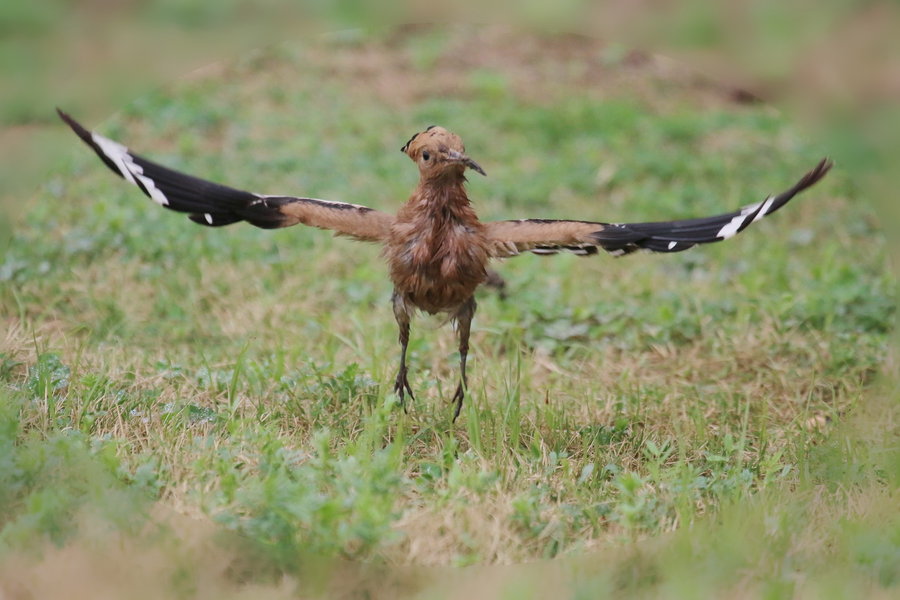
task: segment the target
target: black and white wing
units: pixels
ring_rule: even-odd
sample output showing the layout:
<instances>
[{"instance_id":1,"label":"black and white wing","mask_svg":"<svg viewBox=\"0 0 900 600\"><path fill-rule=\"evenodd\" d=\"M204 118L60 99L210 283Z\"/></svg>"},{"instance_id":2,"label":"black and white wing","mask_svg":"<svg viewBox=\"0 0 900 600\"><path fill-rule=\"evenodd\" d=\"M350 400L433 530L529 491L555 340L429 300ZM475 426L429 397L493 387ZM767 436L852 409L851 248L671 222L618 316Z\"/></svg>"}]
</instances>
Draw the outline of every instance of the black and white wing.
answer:
<instances>
[{"instance_id":1,"label":"black and white wing","mask_svg":"<svg viewBox=\"0 0 900 600\"><path fill-rule=\"evenodd\" d=\"M803 176L794 186L779 194L732 212L709 217L681 220L623 224L585 221L532 219L489 222L485 224L494 257L509 257L527 251L537 254L554 254L560 252L570 252L581 255L592 255L602 249L618 257L642 249L658 252L679 252L700 244L716 242L729 239L755 222L777 211L796 195L819 181L832 167L831 160L823 159L817 166Z\"/></svg>"},{"instance_id":2,"label":"black and white wing","mask_svg":"<svg viewBox=\"0 0 900 600\"><path fill-rule=\"evenodd\" d=\"M360 205L309 198L275 195L264 195L236 189L201 179L163 166L135 154L123 145L86 129L63 111L58 110L59 115L87 145L91 147L106 165L114 172L136 186L159 205L175 211L187 213L193 222L207 226L224 226L244 220L258 227L270 229L302 224L329 230L363 241L383 241L388 235L393 219L391 215Z\"/></svg>"}]
</instances>

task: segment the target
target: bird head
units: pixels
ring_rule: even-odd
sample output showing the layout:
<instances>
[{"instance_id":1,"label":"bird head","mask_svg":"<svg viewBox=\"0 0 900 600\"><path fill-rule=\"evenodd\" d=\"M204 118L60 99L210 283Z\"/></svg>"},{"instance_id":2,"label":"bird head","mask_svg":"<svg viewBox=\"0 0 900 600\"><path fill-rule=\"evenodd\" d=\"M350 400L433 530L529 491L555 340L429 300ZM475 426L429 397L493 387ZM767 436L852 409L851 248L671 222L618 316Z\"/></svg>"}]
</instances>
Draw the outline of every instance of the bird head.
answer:
<instances>
[{"instance_id":1,"label":"bird head","mask_svg":"<svg viewBox=\"0 0 900 600\"><path fill-rule=\"evenodd\" d=\"M431 126L424 131L416 134L400 149L406 154L418 165L421 177L425 179L441 178L448 175L461 177L466 169L470 168L482 175L487 175L480 165L466 155L463 143L459 136L439 126Z\"/></svg>"}]
</instances>

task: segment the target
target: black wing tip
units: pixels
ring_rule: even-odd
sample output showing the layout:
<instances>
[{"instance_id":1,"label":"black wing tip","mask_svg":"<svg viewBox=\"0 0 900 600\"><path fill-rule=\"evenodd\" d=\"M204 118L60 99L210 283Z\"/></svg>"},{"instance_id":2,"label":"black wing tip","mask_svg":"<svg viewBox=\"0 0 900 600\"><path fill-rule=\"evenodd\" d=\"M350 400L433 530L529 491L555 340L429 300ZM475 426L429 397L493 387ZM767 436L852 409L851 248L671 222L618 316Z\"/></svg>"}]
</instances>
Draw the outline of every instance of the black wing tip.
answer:
<instances>
[{"instance_id":1,"label":"black wing tip","mask_svg":"<svg viewBox=\"0 0 900 600\"><path fill-rule=\"evenodd\" d=\"M67 113L60 108L56 107L56 111L59 117L63 120L70 125L75 122L73 118Z\"/></svg>"},{"instance_id":2,"label":"black wing tip","mask_svg":"<svg viewBox=\"0 0 900 600\"><path fill-rule=\"evenodd\" d=\"M72 117L61 109L57 107L56 111L59 117L72 129L80 135L84 132L88 131Z\"/></svg>"},{"instance_id":3,"label":"black wing tip","mask_svg":"<svg viewBox=\"0 0 900 600\"><path fill-rule=\"evenodd\" d=\"M799 192L815 184L823 178L831 169L834 165L834 162L828 157L824 157L816 166L802 177L793 188L794 193Z\"/></svg>"},{"instance_id":4,"label":"black wing tip","mask_svg":"<svg viewBox=\"0 0 900 600\"><path fill-rule=\"evenodd\" d=\"M829 172L834 165L833 161L829 157L825 157L812 169L805 174L801 178L795 185L774 197L774 202L771 208L766 214L770 214L774 212L793 198L793 197L816 184Z\"/></svg>"},{"instance_id":5,"label":"black wing tip","mask_svg":"<svg viewBox=\"0 0 900 600\"><path fill-rule=\"evenodd\" d=\"M56 110L59 116L77 135L85 141L90 143L92 140L92 134L84 127L68 114L61 109L57 107Z\"/></svg>"}]
</instances>

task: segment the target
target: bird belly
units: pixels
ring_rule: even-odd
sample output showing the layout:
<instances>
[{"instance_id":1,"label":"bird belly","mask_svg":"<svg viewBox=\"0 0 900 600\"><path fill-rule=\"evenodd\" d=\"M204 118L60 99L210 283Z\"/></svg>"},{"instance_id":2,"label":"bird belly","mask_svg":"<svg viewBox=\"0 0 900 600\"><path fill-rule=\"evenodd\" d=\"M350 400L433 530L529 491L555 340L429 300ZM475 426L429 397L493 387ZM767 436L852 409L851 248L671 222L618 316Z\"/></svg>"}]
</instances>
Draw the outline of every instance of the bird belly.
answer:
<instances>
[{"instance_id":1,"label":"bird belly","mask_svg":"<svg viewBox=\"0 0 900 600\"><path fill-rule=\"evenodd\" d=\"M485 239L476 233L459 228L442 236L421 235L410 238L388 249L391 278L398 293L414 306L429 313L452 312L471 297L478 286L486 280L486 265L488 258Z\"/></svg>"}]
</instances>

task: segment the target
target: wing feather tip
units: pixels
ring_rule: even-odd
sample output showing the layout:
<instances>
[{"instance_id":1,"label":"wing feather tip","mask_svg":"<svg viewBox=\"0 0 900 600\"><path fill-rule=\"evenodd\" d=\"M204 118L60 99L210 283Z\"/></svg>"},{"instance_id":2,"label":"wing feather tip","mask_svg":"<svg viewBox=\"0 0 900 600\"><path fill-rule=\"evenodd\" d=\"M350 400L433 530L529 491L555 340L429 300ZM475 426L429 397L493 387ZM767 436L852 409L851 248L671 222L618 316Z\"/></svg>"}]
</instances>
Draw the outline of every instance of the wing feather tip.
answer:
<instances>
[{"instance_id":1,"label":"wing feather tip","mask_svg":"<svg viewBox=\"0 0 900 600\"><path fill-rule=\"evenodd\" d=\"M797 193L808 188L817 183L831 170L834 165L833 160L829 157L823 157L817 165L803 176L792 189L792 193Z\"/></svg>"},{"instance_id":2,"label":"wing feather tip","mask_svg":"<svg viewBox=\"0 0 900 600\"><path fill-rule=\"evenodd\" d=\"M92 133L83 126L70 115L58 107L57 106L56 111L58 115L81 139L90 144L92 141Z\"/></svg>"}]
</instances>

